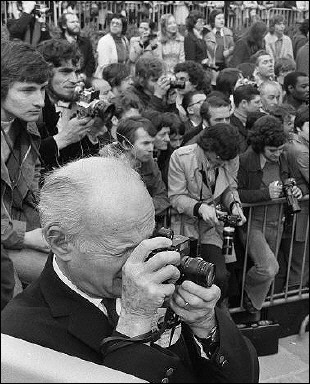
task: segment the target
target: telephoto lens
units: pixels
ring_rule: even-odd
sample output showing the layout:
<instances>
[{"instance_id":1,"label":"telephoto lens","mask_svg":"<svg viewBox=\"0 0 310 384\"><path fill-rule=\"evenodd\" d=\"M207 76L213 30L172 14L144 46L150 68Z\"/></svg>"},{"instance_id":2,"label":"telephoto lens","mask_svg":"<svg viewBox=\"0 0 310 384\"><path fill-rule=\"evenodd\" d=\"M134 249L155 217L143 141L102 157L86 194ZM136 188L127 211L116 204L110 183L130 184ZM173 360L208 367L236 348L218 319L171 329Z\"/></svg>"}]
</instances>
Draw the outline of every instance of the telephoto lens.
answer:
<instances>
[{"instance_id":1,"label":"telephoto lens","mask_svg":"<svg viewBox=\"0 0 310 384\"><path fill-rule=\"evenodd\" d=\"M234 240L234 236L235 228L233 227L224 227L223 232L223 239L222 254L225 256L230 256L233 254Z\"/></svg>"}]
</instances>

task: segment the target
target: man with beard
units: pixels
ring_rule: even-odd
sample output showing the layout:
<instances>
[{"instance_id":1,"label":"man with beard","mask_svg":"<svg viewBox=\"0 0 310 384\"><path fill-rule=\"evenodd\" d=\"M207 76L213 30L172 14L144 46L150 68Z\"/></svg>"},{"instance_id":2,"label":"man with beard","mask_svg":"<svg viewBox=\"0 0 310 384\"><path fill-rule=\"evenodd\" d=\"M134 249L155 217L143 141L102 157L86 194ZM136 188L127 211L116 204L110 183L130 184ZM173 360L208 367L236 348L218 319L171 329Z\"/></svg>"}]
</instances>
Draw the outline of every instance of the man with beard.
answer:
<instances>
[{"instance_id":1,"label":"man with beard","mask_svg":"<svg viewBox=\"0 0 310 384\"><path fill-rule=\"evenodd\" d=\"M77 15L72 13L63 13L58 21L58 25L62 32L62 38L67 40L69 43L76 42L80 51L82 55L81 66L81 74L84 75L84 79L87 78L91 78L95 70L95 60L94 56L91 42L88 38L80 36L81 29L79 20Z\"/></svg>"},{"instance_id":2,"label":"man with beard","mask_svg":"<svg viewBox=\"0 0 310 384\"><path fill-rule=\"evenodd\" d=\"M99 148L99 142L96 135L100 132L103 124L100 124L99 118L94 119L89 116L81 118L77 116L77 107L75 89L78 82L78 78L79 68L78 69L79 55L76 45L63 40L58 40L52 39L41 44L38 48L47 62L51 64L52 68L52 72L49 82L43 110L43 123L39 123L39 129L42 141L40 151L45 172L62 165L72 160L97 153Z\"/></svg>"}]
</instances>

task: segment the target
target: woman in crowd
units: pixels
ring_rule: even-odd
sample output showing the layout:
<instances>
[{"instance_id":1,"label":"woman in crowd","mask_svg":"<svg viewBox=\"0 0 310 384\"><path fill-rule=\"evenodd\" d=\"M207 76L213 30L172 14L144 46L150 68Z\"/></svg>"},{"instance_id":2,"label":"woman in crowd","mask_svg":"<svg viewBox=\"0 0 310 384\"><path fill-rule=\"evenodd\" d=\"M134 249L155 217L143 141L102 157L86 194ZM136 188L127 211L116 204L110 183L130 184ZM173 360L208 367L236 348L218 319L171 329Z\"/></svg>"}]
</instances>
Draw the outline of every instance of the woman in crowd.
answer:
<instances>
[{"instance_id":1,"label":"woman in crowd","mask_svg":"<svg viewBox=\"0 0 310 384\"><path fill-rule=\"evenodd\" d=\"M158 49L159 57L165 62L166 66L166 71L169 73L173 73L174 68L176 64L185 61L184 46L184 37L179 33L177 24L175 18L172 14L166 14L161 17L160 25L161 23L161 30L158 36Z\"/></svg>"},{"instance_id":2,"label":"woman in crowd","mask_svg":"<svg viewBox=\"0 0 310 384\"><path fill-rule=\"evenodd\" d=\"M144 55L156 56L159 57L158 47L157 34L154 32L155 28L155 23L149 20L144 20L140 22L139 29L139 36L132 37L130 41L129 56L131 67L131 72L134 76L134 70L135 64L140 57Z\"/></svg>"},{"instance_id":3,"label":"woman in crowd","mask_svg":"<svg viewBox=\"0 0 310 384\"><path fill-rule=\"evenodd\" d=\"M194 10L189 15L186 20L187 36L186 34L184 42L185 58L187 60L192 60L199 63L203 65L209 62L207 51L207 44L204 38L204 28L205 22L202 14L198 11Z\"/></svg>"},{"instance_id":4,"label":"woman in crowd","mask_svg":"<svg viewBox=\"0 0 310 384\"><path fill-rule=\"evenodd\" d=\"M285 26L285 17L282 15L277 15L269 21L269 31L263 40L265 40L266 50L271 57L273 57L274 61L275 61L281 58L289 58L293 59L293 49L292 42L289 36L284 34Z\"/></svg>"},{"instance_id":5,"label":"woman in crowd","mask_svg":"<svg viewBox=\"0 0 310 384\"><path fill-rule=\"evenodd\" d=\"M213 10L209 16L209 20L211 28L211 31L206 34L205 39L207 44L208 52L208 56L212 65L217 67L220 70L226 68L229 61L231 59L234 48L234 44L233 35L232 31L224 26L225 22L224 14L222 10Z\"/></svg>"},{"instance_id":6,"label":"woman in crowd","mask_svg":"<svg viewBox=\"0 0 310 384\"><path fill-rule=\"evenodd\" d=\"M250 57L254 54L260 50L264 48L265 44L264 41L264 37L267 31L267 26L264 22L258 21L251 26L236 42L232 58L230 64L231 67L236 67L239 63L250 62Z\"/></svg>"},{"instance_id":7,"label":"woman in crowd","mask_svg":"<svg viewBox=\"0 0 310 384\"><path fill-rule=\"evenodd\" d=\"M99 39L97 47L98 61L98 65L95 73L95 77L102 78L102 72L103 68L113 63L127 63L129 56L129 44L128 40L125 35L127 28L127 22L125 18L121 15L115 15L117 14L111 16L110 27L110 31L105 35Z\"/></svg>"}]
</instances>

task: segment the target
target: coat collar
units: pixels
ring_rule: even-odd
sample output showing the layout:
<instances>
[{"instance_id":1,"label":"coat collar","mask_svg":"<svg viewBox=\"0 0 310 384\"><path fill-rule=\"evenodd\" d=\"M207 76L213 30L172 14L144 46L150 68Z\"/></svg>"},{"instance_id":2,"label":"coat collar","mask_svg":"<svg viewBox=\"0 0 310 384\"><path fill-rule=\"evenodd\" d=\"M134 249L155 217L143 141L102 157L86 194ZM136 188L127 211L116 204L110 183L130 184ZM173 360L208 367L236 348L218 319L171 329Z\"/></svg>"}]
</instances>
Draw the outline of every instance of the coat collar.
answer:
<instances>
[{"instance_id":1,"label":"coat collar","mask_svg":"<svg viewBox=\"0 0 310 384\"><path fill-rule=\"evenodd\" d=\"M96 351L100 353L100 343L105 337L110 336L113 330L108 321L107 317L95 306L87 300L80 296L63 283L58 277L55 272L52 265L53 255L50 254L44 269L39 280L40 287L45 300L50 309L51 314L54 318L65 317L69 317L68 328L68 332Z\"/></svg>"}]
</instances>

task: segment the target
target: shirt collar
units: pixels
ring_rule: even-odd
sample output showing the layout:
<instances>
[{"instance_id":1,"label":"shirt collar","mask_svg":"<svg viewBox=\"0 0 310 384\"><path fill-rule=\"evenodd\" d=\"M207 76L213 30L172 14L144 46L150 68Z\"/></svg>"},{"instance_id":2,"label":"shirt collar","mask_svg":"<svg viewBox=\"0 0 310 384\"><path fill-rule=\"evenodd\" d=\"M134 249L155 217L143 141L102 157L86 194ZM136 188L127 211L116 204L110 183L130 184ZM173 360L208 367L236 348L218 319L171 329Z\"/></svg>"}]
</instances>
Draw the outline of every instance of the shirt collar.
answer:
<instances>
[{"instance_id":1,"label":"shirt collar","mask_svg":"<svg viewBox=\"0 0 310 384\"><path fill-rule=\"evenodd\" d=\"M56 259L55 255L54 254L53 261L53 267L55 272L61 281L66 285L72 290L93 304L101 310L102 310L102 303L101 305L102 298L94 298L89 296L77 287L63 274L58 265Z\"/></svg>"},{"instance_id":2,"label":"shirt collar","mask_svg":"<svg viewBox=\"0 0 310 384\"><path fill-rule=\"evenodd\" d=\"M234 113L235 117L239 119L245 127L247 119L247 118L246 114L244 114L236 108L234 111Z\"/></svg>"},{"instance_id":3,"label":"shirt collar","mask_svg":"<svg viewBox=\"0 0 310 384\"><path fill-rule=\"evenodd\" d=\"M263 170L265 166L268 161L265 156L261 153L260 156L260 165L262 170ZM279 161L276 163L279 164Z\"/></svg>"},{"instance_id":4,"label":"shirt collar","mask_svg":"<svg viewBox=\"0 0 310 384\"><path fill-rule=\"evenodd\" d=\"M224 32L222 27L219 31L222 38L224 36ZM212 32L213 32L215 36L217 31L218 31L217 28L213 28Z\"/></svg>"}]
</instances>

